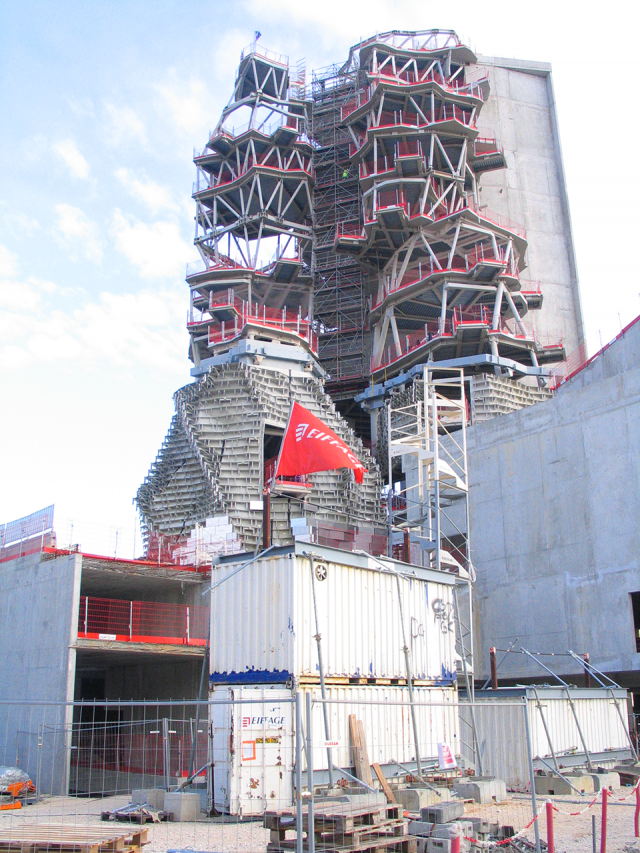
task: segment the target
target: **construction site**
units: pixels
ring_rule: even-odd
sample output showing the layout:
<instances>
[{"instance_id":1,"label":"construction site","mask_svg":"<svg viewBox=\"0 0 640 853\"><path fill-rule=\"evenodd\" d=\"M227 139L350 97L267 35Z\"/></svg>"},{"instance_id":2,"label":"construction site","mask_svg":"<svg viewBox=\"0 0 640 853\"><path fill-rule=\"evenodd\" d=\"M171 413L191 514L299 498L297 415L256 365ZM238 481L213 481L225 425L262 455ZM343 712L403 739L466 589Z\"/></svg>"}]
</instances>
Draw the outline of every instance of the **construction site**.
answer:
<instances>
[{"instance_id":1,"label":"construction site","mask_svg":"<svg viewBox=\"0 0 640 853\"><path fill-rule=\"evenodd\" d=\"M364 38L334 65L311 71L255 41L242 51L227 105L194 158L195 246L201 258L185 271L191 383L177 390L167 434L134 498L144 542L135 560L92 554L57 541L53 506L0 526L0 619L10 627L0 662L0 851L201 851L452 853L471 851L640 851L640 769L636 715L640 713L640 574L637 533L640 480L640 322L588 358L550 67L545 63L482 57L450 30L392 31Z\"/></svg>"}]
</instances>

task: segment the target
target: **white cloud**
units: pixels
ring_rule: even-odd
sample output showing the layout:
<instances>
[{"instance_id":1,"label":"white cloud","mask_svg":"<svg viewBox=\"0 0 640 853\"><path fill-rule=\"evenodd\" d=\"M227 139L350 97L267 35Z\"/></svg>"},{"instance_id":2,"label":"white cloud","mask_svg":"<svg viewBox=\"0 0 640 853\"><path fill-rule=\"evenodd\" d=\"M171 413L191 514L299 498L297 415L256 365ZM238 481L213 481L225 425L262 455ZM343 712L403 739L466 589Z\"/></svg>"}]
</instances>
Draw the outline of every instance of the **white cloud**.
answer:
<instances>
[{"instance_id":1,"label":"white cloud","mask_svg":"<svg viewBox=\"0 0 640 853\"><path fill-rule=\"evenodd\" d=\"M17 270L17 262L18 258L16 254L7 249L4 245L0 244L0 276L7 277L14 275Z\"/></svg>"},{"instance_id":2,"label":"white cloud","mask_svg":"<svg viewBox=\"0 0 640 853\"><path fill-rule=\"evenodd\" d=\"M146 291L136 294L102 293L98 300L70 312L65 312L48 305L40 292L36 280L24 282L0 280L0 364L0 368L14 368L40 362L60 362L82 358L87 361L97 360L124 366L139 364L157 367L176 374L184 372L186 342L182 319L184 315L184 294L177 291Z\"/></svg>"},{"instance_id":3,"label":"white cloud","mask_svg":"<svg viewBox=\"0 0 640 853\"><path fill-rule=\"evenodd\" d=\"M104 102L104 107L107 116L106 135L108 141L113 145L120 145L126 142L134 141L146 146L147 139L144 123L131 107Z\"/></svg>"},{"instance_id":4,"label":"white cloud","mask_svg":"<svg viewBox=\"0 0 640 853\"><path fill-rule=\"evenodd\" d=\"M178 129L191 138L195 138L209 129L209 124L214 125L211 120L213 105L209 90L203 81L193 78L187 81L178 80L175 70L171 69L169 73L169 81L164 84L157 84L155 87L170 112L174 122Z\"/></svg>"},{"instance_id":5,"label":"white cloud","mask_svg":"<svg viewBox=\"0 0 640 853\"><path fill-rule=\"evenodd\" d=\"M134 198L138 199L148 206L154 214L162 210L179 211L178 205L174 202L170 191L165 187L149 179L143 180L136 177L134 171L124 168L120 168L114 173L118 179Z\"/></svg>"},{"instance_id":6,"label":"white cloud","mask_svg":"<svg viewBox=\"0 0 640 853\"><path fill-rule=\"evenodd\" d=\"M58 218L55 228L61 237L63 244L70 248L79 248L87 259L96 262L100 262L103 253L97 235L97 226L88 219L82 210L67 204L59 204L55 208Z\"/></svg>"},{"instance_id":7,"label":"white cloud","mask_svg":"<svg viewBox=\"0 0 640 853\"><path fill-rule=\"evenodd\" d=\"M113 224L117 247L140 272L141 276L148 278L181 277L186 258L191 251L191 247L182 239L177 221L158 221L148 224L133 217L125 217L120 210L115 209L113 219Z\"/></svg>"},{"instance_id":8,"label":"white cloud","mask_svg":"<svg viewBox=\"0 0 640 853\"><path fill-rule=\"evenodd\" d=\"M89 172L89 164L80 152L72 138L58 142L53 146L55 152L65 164L73 177L84 179L88 178Z\"/></svg>"}]
</instances>

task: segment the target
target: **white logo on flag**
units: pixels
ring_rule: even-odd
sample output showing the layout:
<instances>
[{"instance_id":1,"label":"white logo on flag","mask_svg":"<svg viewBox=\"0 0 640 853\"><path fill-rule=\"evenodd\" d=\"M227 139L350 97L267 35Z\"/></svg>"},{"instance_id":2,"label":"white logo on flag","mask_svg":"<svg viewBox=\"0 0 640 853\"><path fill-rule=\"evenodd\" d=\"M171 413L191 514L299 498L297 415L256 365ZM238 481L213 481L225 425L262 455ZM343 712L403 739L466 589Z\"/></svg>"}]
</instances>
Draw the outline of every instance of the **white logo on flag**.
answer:
<instances>
[{"instance_id":1,"label":"white logo on flag","mask_svg":"<svg viewBox=\"0 0 640 853\"><path fill-rule=\"evenodd\" d=\"M296 428L296 442L298 442L304 437L309 425L310 424L300 423Z\"/></svg>"}]
</instances>

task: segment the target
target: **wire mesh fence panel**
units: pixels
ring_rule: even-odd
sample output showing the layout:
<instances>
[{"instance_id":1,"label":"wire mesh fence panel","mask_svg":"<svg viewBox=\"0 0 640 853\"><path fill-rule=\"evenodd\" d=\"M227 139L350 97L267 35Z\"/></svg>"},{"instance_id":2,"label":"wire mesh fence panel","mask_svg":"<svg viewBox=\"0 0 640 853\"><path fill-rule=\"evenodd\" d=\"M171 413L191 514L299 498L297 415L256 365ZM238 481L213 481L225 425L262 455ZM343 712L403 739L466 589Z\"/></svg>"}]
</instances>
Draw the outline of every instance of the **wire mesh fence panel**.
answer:
<instances>
[{"instance_id":1,"label":"wire mesh fence panel","mask_svg":"<svg viewBox=\"0 0 640 853\"><path fill-rule=\"evenodd\" d=\"M543 850L551 817L557 851L591 850L592 814L596 817L598 850L622 850L634 841L634 818L638 792L631 769L624 777L596 773L608 803L603 825L603 791L593 791L594 779L586 771L567 794L548 785L549 776L540 776L535 806L531 790L531 765L541 757L530 753L525 702L458 702L456 687L414 687L411 698L405 685L327 685L324 702L319 685L306 685L297 694L283 685L216 686L207 701L31 703L0 701L0 765L24 771L8 788L6 772L0 769L0 852L29 841L31 851L67 849L150 851L312 851L376 851L380 853L427 853L431 850L449 850L457 832L461 837L461 849L536 850L535 813ZM564 767L553 778L559 780L570 771ZM599 847L604 828L608 834L605 847Z\"/></svg>"}]
</instances>

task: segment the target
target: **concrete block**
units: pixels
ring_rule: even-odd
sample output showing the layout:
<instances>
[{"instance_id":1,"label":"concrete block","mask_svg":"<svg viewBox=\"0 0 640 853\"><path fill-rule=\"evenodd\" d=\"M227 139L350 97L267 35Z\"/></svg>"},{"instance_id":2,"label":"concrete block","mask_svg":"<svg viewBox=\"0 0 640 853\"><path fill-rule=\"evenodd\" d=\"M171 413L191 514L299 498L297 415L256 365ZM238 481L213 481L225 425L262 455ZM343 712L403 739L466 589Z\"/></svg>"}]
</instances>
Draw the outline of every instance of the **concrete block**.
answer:
<instances>
[{"instance_id":1,"label":"concrete block","mask_svg":"<svg viewBox=\"0 0 640 853\"><path fill-rule=\"evenodd\" d=\"M504 780L493 777L469 777L463 781L455 782L453 786L455 792L463 799L472 799L481 804L485 804L493 802L503 802L507 800L506 784Z\"/></svg>"},{"instance_id":2,"label":"concrete block","mask_svg":"<svg viewBox=\"0 0 640 853\"><path fill-rule=\"evenodd\" d=\"M175 822L193 822L199 819L200 815L201 798L199 792L166 792L164 800L164 811L172 814Z\"/></svg>"},{"instance_id":3,"label":"concrete block","mask_svg":"<svg viewBox=\"0 0 640 853\"><path fill-rule=\"evenodd\" d=\"M412 812L420 812L425 807L442 803L451 800L451 795L448 789L444 788L438 789L438 792L431 789L421 788L409 788L404 788L392 789L398 802L406 810Z\"/></svg>"},{"instance_id":4,"label":"concrete block","mask_svg":"<svg viewBox=\"0 0 640 853\"><path fill-rule=\"evenodd\" d=\"M489 834L491 831L491 826L489 822L485 819L480 817L467 817L468 822L472 825L474 838L475 837L480 834L481 835Z\"/></svg>"},{"instance_id":5,"label":"concrete block","mask_svg":"<svg viewBox=\"0 0 640 853\"><path fill-rule=\"evenodd\" d=\"M425 807L421 809L421 820L433 824L444 824L464 816L464 802L452 800L448 802Z\"/></svg>"},{"instance_id":6,"label":"concrete block","mask_svg":"<svg viewBox=\"0 0 640 853\"><path fill-rule=\"evenodd\" d=\"M164 810L165 790L158 788L152 788L150 789L133 789L131 796L131 802L134 804L147 804L153 808L160 811Z\"/></svg>"},{"instance_id":7,"label":"concrete block","mask_svg":"<svg viewBox=\"0 0 640 853\"><path fill-rule=\"evenodd\" d=\"M442 831L447 826L451 833L451 837L438 837L432 836L426 839L426 853L451 853L454 841L458 836L460 839L459 851L470 851L470 843L464 837L464 826L458 823L438 825ZM466 824L470 827L472 825Z\"/></svg>"},{"instance_id":8,"label":"concrete block","mask_svg":"<svg viewBox=\"0 0 640 853\"><path fill-rule=\"evenodd\" d=\"M536 794L561 795L570 795L575 794L575 790L571 786L572 785L582 793L591 793L595 790L592 775L564 774L565 780L551 774L543 774L535 776L535 784ZM565 779L570 781L571 785L569 785Z\"/></svg>"},{"instance_id":9,"label":"concrete block","mask_svg":"<svg viewBox=\"0 0 640 853\"><path fill-rule=\"evenodd\" d=\"M621 784L619 773L612 771L606 771L608 772L591 774L594 785L593 791L596 793L604 789L619 788Z\"/></svg>"},{"instance_id":10,"label":"concrete block","mask_svg":"<svg viewBox=\"0 0 640 853\"><path fill-rule=\"evenodd\" d=\"M471 837L473 829L473 825L469 821L463 820L440 824L435 825L430 837L441 839L452 839L461 836L464 840L464 837Z\"/></svg>"},{"instance_id":11,"label":"concrete block","mask_svg":"<svg viewBox=\"0 0 640 853\"><path fill-rule=\"evenodd\" d=\"M429 837L431 834L434 827L434 822L418 821L409 821L408 828L408 834L411 835L421 837Z\"/></svg>"},{"instance_id":12,"label":"concrete block","mask_svg":"<svg viewBox=\"0 0 640 853\"><path fill-rule=\"evenodd\" d=\"M427 847L428 837L422 837L418 836L414 838L416 846L416 853L427 853Z\"/></svg>"}]
</instances>

